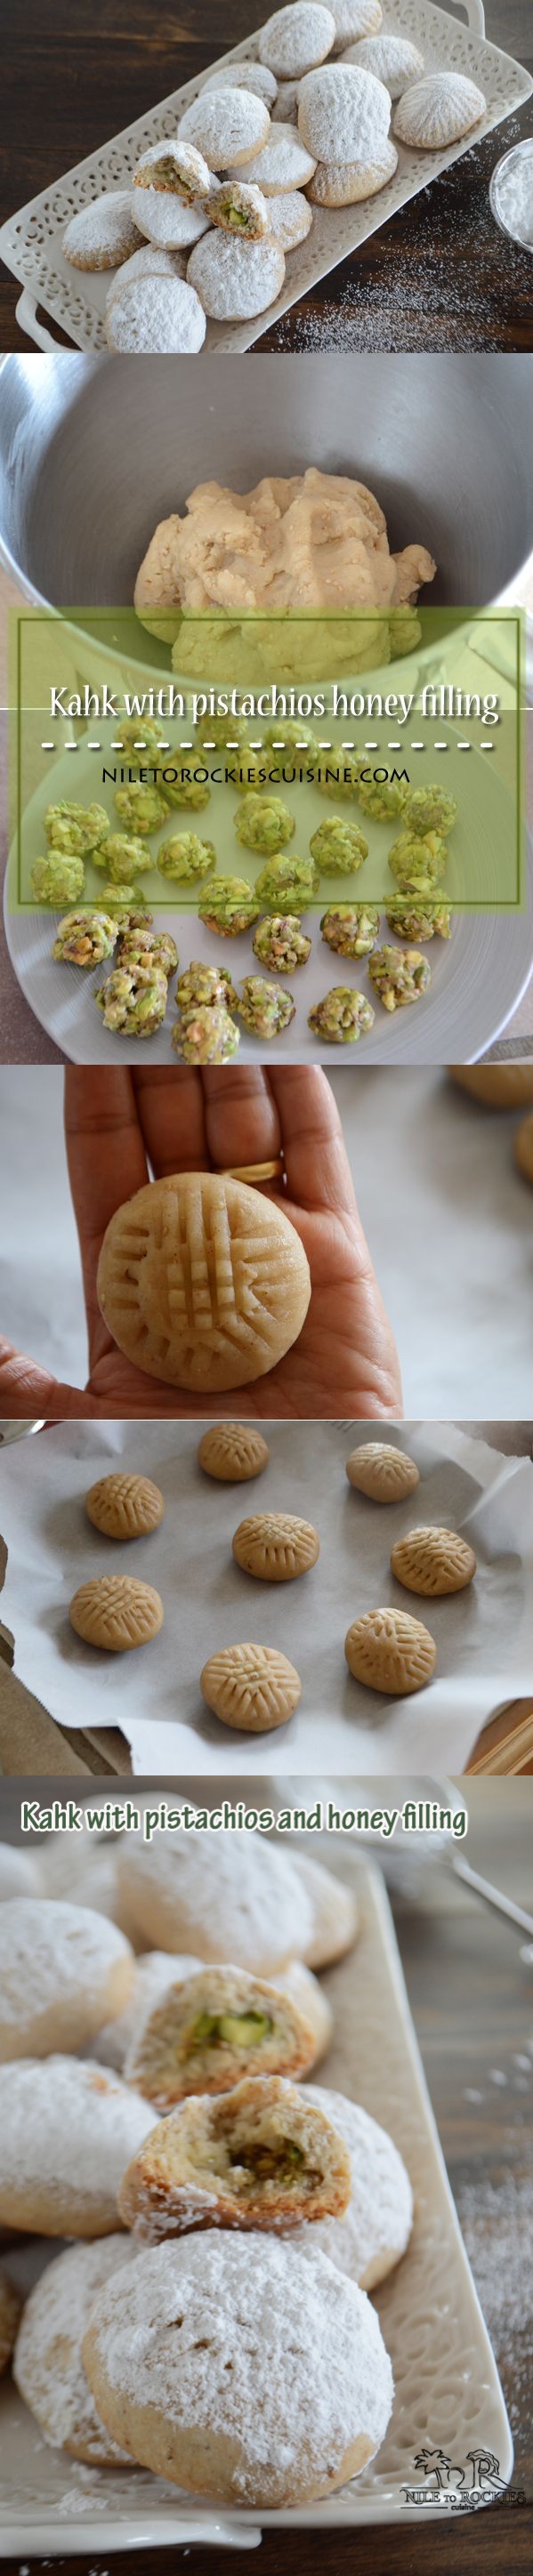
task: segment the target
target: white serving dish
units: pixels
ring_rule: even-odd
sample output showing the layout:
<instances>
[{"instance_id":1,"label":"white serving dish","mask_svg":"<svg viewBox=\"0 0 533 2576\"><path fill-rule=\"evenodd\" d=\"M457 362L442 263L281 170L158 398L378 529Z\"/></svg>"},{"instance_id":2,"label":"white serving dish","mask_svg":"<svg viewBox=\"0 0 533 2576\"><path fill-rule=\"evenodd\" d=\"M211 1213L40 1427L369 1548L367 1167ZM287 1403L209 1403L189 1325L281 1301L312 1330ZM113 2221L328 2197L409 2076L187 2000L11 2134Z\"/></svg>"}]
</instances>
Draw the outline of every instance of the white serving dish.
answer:
<instances>
[{"instance_id":1,"label":"white serving dish","mask_svg":"<svg viewBox=\"0 0 533 2576\"><path fill-rule=\"evenodd\" d=\"M389 1907L380 1872L343 1850L342 1876L354 1882L361 1910L361 1928L355 1951L324 1980L334 2008L336 2032L323 2072L326 2085L344 2089L389 2129L409 2168L415 2197L414 2232L408 2256L374 2296L395 2375L396 2400L387 2438L375 2463L338 2495L305 2508L260 2514L261 2527L332 2529L405 2522L449 2514L457 2482L477 2490L476 2509L493 2501L493 2486L483 2487L474 2457L495 2456L502 2487L509 2481L513 2462L512 2440L500 2382L461 2235L415 2037ZM208 2542L219 2547L252 2546L260 2536L258 2517L250 2510L228 2515L141 2473L91 2471L46 2448L12 2382L3 2381L0 2399L0 2552L1 2556L105 2551ZM405 2504L403 2489L426 2485L415 2458L425 2447L444 2450L453 2465L453 2478L436 2503ZM6 2264L15 2277L33 2267L33 2252L8 2254ZM433 2500L434 2479L426 2481Z\"/></svg>"},{"instance_id":2,"label":"white serving dish","mask_svg":"<svg viewBox=\"0 0 533 2576\"><path fill-rule=\"evenodd\" d=\"M483 89L487 103L485 116L472 133L440 153L416 152L399 145L396 176L374 199L338 211L317 209L308 239L288 256L283 290L267 312L242 324L208 323L204 350L241 351L251 347L300 297L311 292L320 279L376 232L389 218L523 104L533 91L533 82L523 66L485 40L483 0L464 0L468 24L427 0L395 0L386 19L418 45L428 70L438 64L464 73ZM16 310L20 328L45 351L58 347L57 339L38 318L37 307L45 311L78 348L91 352L105 348L104 313L108 276L72 269L63 257L60 238L70 217L103 189L127 187L136 161L152 143L174 133L181 116L205 83L207 72L199 79L191 80L88 157L9 219L0 232L0 254L24 290ZM219 59L217 64L257 56L257 37L252 35Z\"/></svg>"}]
</instances>

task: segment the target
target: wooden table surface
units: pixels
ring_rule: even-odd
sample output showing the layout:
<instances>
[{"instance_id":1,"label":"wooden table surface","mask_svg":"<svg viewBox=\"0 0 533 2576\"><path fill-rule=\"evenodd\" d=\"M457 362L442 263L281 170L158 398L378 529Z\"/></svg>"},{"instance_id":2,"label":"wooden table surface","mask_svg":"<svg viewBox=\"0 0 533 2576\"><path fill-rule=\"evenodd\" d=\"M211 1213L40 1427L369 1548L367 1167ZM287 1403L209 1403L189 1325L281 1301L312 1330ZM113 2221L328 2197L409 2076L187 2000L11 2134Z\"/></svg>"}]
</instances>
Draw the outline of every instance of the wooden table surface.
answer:
<instances>
[{"instance_id":1,"label":"wooden table surface","mask_svg":"<svg viewBox=\"0 0 533 2576\"><path fill-rule=\"evenodd\" d=\"M451 2181L500 2370L515 2441L514 2487L527 2501L454 2520L334 2533L276 2531L265 2534L258 2557L237 2562L257 2567L258 2576L354 2576L471 2576L518 2576L531 2567L533 2544L533 2486L532 2365L533 2261L531 2111L533 2073L531 1972L520 1959L521 1935L467 1891L441 1864L434 1863L417 1900L393 1896L396 1928L416 2030ZM527 1784L476 1784L469 1791L468 1860L504 1891L532 1910L533 1789ZM99 2556L97 2520L87 2540L89 2559L59 2558L60 2576L107 2576L167 2576L183 2559L181 2549ZM233 2563L225 2554L198 2547L187 2552L187 2576L212 2576ZM5 1813L16 1810L15 1784L4 1784ZM6 2564L19 2576L20 2558Z\"/></svg>"},{"instance_id":2,"label":"wooden table surface","mask_svg":"<svg viewBox=\"0 0 533 2576\"><path fill-rule=\"evenodd\" d=\"M260 349L527 350L533 347L533 258L508 242L493 222L487 198L491 172L502 151L533 129L530 103L410 203L261 338ZM2 0L2 80L4 111L4 174L2 220L112 136L261 25L268 11L253 0L183 0L177 15L156 0L75 0L23 0ZM533 11L530 0L486 0L487 35L533 71ZM21 350L34 346L20 331L14 316L20 288L4 269L0 278L0 349Z\"/></svg>"}]
</instances>

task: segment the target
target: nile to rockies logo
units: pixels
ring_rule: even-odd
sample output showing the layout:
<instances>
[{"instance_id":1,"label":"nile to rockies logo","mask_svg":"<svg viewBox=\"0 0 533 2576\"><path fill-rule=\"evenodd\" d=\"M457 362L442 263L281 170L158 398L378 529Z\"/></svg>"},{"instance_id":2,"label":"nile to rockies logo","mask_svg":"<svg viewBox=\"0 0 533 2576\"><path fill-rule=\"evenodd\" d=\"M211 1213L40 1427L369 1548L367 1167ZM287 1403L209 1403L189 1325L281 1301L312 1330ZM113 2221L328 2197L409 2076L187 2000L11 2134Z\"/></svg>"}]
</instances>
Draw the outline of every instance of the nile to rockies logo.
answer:
<instances>
[{"instance_id":1,"label":"nile to rockies logo","mask_svg":"<svg viewBox=\"0 0 533 2576\"><path fill-rule=\"evenodd\" d=\"M499 2462L495 2454L485 2447L480 2447L467 2453L465 2465L457 2464L441 2447L427 2444L414 2457L414 2468L425 2481L422 2486L401 2486L405 2504L449 2504L452 2510L468 2509L483 2501L487 2502L506 2494L506 2480L501 2478Z\"/></svg>"}]
</instances>

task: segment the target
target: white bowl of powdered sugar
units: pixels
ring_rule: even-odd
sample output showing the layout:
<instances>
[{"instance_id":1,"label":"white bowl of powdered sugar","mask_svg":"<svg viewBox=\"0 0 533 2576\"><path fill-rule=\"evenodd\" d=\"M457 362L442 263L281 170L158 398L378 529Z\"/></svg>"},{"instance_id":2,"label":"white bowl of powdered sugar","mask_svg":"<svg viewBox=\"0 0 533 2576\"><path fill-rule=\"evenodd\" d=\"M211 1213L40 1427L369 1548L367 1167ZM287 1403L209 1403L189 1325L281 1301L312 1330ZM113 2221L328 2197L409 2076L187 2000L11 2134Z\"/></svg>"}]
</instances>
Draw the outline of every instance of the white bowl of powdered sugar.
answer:
<instances>
[{"instance_id":1,"label":"white bowl of powdered sugar","mask_svg":"<svg viewBox=\"0 0 533 2576\"><path fill-rule=\"evenodd\" d=\"M490 187L490 201L492 212L501 229L524 248L533 251L533 137L515 146L500 159L493 172Z\"/></svg>"}]
</instances>

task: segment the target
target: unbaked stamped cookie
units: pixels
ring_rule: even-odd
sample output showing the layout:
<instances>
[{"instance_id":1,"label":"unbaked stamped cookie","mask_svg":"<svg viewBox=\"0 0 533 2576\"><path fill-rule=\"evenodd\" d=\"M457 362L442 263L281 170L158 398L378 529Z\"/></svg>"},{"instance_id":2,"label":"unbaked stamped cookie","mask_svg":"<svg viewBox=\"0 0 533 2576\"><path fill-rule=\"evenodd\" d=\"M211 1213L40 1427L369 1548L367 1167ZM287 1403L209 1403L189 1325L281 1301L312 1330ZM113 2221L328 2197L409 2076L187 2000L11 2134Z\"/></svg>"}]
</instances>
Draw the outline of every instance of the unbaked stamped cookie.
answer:
<instances>
[{"instance_id":1,"label":"unbaked stamped cookie","mask_svg":"<svg viewBox=\"0 0 533 2576\"><path fill-rule=\"evenodd\" d=\"M371 1611L352 1624L345 1639L346 1659L353 1676L368 1688L395 1696L409 1695L426 1686L431 1679L436 1660L436 1643L424 1625L406 1614L391 1607Z\"/></svg>"},{"instance_id":2,"label":"unbaked stamped cookie","mask_svg":"<svg viewBox=\"0 0 533 2576\"><path fill-rule=\"evenodd\" d=\"M200 1676L200 1687L207 1705L222 1722L244 1732L259 1733L274 1729L287 1722L301 1698L301 1681L295 1668L281 1651L260 1645L243 1644L222 1648L208 1659Z\"/></svg>"},{"instance_id":3,"label":"unbaked stamped cookie","mask_svg":"<svg viewBox=\"0 0 533 2576\"><path fill-rule=\"evenodd\" d=\"M144 1187L113 1215L105 1236L98 1269L97 1288L101 1311L119 1347L142 1371L163 1381L199 1391L234 1388L265 1374L282 1358L302 1330L311 1294L309 1265L297 1232L279 1205L248 1184L207 1172L179 1174Z\"/></svg>"},{"instance_id":4,"label":"unbaked stamped cookie","mask_svg":"<svg viewBox=\"0 0 533 2576\"><path fill-rule=\"evenodd\" d=\"M312 1525L294 1515L279 1514L260 1514L242 1521L235 1534L232 1544L234 1557L243 1570L261 1580L282 1582L291 1580L305 1573L316 1563L320 1550L320 1543L317 1533Z\"/></svg>"},{"instance_id":5,"label":"unbaked stamped cookie","mask_svg":"<svg viewBox=\"0 0 533 2576\"><path fill-rule=\"evenodd\" d=\"M366 1496L380 1503L387 1504L404 1499L419 1483L419 1471L414 1461L404 1452L387 1443L370 1442L353 1449L346 1462L346 1474L352 1486Z\"/></svg>"},{"instance_id":6,"label":"unbaked stamped cookie","mask_svg":"<svg viewBox=\"0 0 533 2576\"><path fill-rule=\"evenodd\" d=\"M72 1627L85 1642L109 1652L123 1652L142 1646L157 1634L163 1623L164 1613L160 1596L154 1588L135 1578L109 1576L95 1579L78 1588L71 1603L69 1614Z\"/></svg>"},{"instance_id":7,"label":"unbaked stamped cookie","mask_svg":"<svg viewBox=\"0 0 533 2576\"><path fill-rule=\"evenodd\" d=\"M98 1480L88 1491L85 1501L85 1507L89 1521L103 1534L119 1541L128 1541L149 1533L161 1523L165 1508L163 1498L157 1486L146 1476L124 1472L114 1472Z\"/></svg>"},{"instance_id":8,"label":"unbaked stamped cookie","mask_svg":"<svg viewBox=\"0 0 533 2576\"><path fill-rule=\"evenodd\" d=\"M221 1423L204 1432L199 1445L198 1460L204 1472L216 1480L229 1483L250 1480L264 1471L269 1459L268 1447L261 1433L250 1425L235 1423Z\"/></svg>"},{"instance_id":9,"label":"unbaked stamped cookie","mask_svg":"<svg viewBox=\"0 0 533 2576\"><path fill-rule=\"evenodd\" d=\"M421 1527L410 1532L395 1543L391 1556L391 1569L397 1579L410 1591L434 1597L459 1592L470 1583L476 1571L476 1558L471 1546L457 1533L440 1527Z\"/></svg>"}]
</instances>

